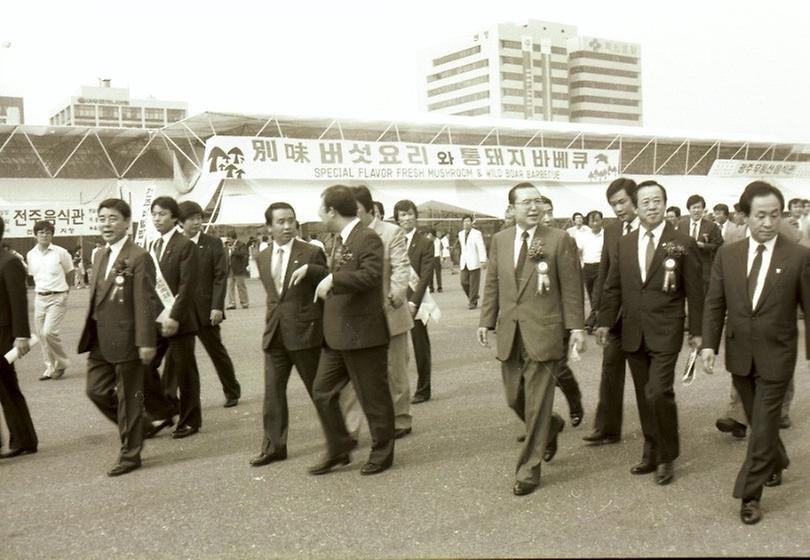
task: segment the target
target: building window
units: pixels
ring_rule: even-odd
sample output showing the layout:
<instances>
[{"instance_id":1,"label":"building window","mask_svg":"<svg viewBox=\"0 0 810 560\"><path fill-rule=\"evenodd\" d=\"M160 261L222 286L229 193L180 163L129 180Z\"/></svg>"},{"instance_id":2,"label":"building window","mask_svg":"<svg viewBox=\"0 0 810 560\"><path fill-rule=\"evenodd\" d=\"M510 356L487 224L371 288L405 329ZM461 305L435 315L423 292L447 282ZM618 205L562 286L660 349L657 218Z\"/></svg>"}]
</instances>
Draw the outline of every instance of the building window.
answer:
<instances>
[{"instance_id":1,"label":"building window","mask_svg":"<svg viewBox=\"0 0 810 560\"><path fill-rule=\"evenodd\" d=\"M524 97L524 90L516 88L502 88L502 96L511 96Z\"/></svg>"},{"instance_id":2,"label":"building window","mask_svg":"<svg viewBox=\"0 0 810 560\"><path fill-rule=\"evenodd\" d=\"M438 66L446 63L473 55L481 52L481 45L476 45L476 46L452 53L450 54L433 60L433 67Z\"/></svg>"},{"instance_id":3,"label":"building window","mask_svg":"<svg viewBox=\"0 0 810 560\"><path fill-rule=\"evenodd\" d=\"M486 75L472 78L430 90L428 90L428 96L430 97L457 90L471 86L484 83L488 83L489 79L488 75Z\"/></svg>"},{"instance_id":4,"label":"building window","mask_svg":"<svg viewBox=\"0 0 810 560\"><path fill-rule=\"evenodd\" d=\"M167 112L167 118L168 122L175 122L181 120L185 118L186 114L184 110L168 109Z\"/></svg>"},{"instance_id":5,"label":"building window","mask_svg":"<svg viewBox=\"0 0 810 560\"><path fill-rule=\"evenodd\" d=\"M522 46L520 42L516 41L505 40L501 40L499 45L503 48L508 48L520 50L522 49Z\"/></svg>"},{"instance_id":6,"label":"building window","mask_svg":"<svg viewBox=\"0 0 810 560\"><path fill-rule=\"evenodd\" d=\"M490 113L489 107L482 107L480 108L472 109L459 112L453 114L453 115L464 116L472 116L488 114Z\"/></svg>"},{"instance_id":7,"label":"building window","mask_svg":"<svg viewBox=\"0 0 810 560\"><path fill-rule=\"evenodd\" d=\"M118 107L99 106L99 115L100 119L118 119Z\"/></svg>"},{"instance_id":8,"label":"building window","mask_svg":"<svg viewBox=\"0 0 810 560\"><path fill-rule=\"evenodd\" d=\"M450 69L434 74L428 76L427 81L431 82L480 68L488 67L488 60L485 59Z\"/></svg>"},{"instance_id":9,"label":"building window","mask_svg":"<svg viewBox=\"0 0 810 560\"><path fill-rule=\"evenodd\" d=\"M584 88L588 88L608 90L618 91L635 92L639 92L639 86L628 85L624 84L618 84L594 81L575 81L570 84L570 89Z\"/></svg>"},{"instance_id":10,"label":"building window","mask_svg":"<svg viewBox=\"0 0 810 560\"><path fill-rule=\"evenodd\" d=\"M501 76L503 80L510 80L523 82L524 77L522 73L506 72L501 72Z\"/></svg>"},{"instance_id":11,"label":"building window","mask_svg":"<svg viewBox=\"0 0 810 560\"><path fill-rule=\"evenodd\" d=\"M482 99L489 99L489 91L484 91L456 98L451 99L429 105L427 109L431 111L453 106Z\"/></svg>"},{"instance_id":12,"label":"building window","mask_svg":"<svg viewBox=\"0 0 810 560\"><path fill-rule=\"evenodd\" d=\"M521 65L524 63L523 62L522 58L518 57L509 56L505 56L501 55L500 58L501 63L508 64L514 64Z\"/></svg>"},{"instance_id":13,"label":"building window","mask_svg":"<svg viewBox=\"0 0 810 560\"><path fill-rule=\"evenodd\" d=\"M525 109L523 105L516 104L504 103L502 106L502 110L508 112L514 112L523 113ZM534 109L537 110L542 110L539 106Z\"/></svg>"},{"instance_id":14,"label":"building window","mask_svg":"<svg viewBox=\"0 0 810 560\"><path fill-rule=\"evenodd\" d=\"M583 73L589 73L630 78L638 78L640 74L636 71L623 70L592 66L572 66L569 72L572 74Z\"/></svg>"},{"instance_id":15,"label":"building window","mask_svg":"<svg viewBox=\"0 0 810 560\"><path fill-rule=\"evenodd\" d=\"M633 57L589 51L579 51L571 54L570 56L570 60L587 59L619 62L636 65L640 62L638 57Z\"/></svg>"},{"instance_id":16,"label":"building window","mask_svg":"<svg viewBox=\"0 0 810 560\"><path fill-rule=\"evenodd\" d=\"M594 118L600 118L617 120L638 121L641 115L629 113L622 113L602 111L592 110L576 110L571 112L571 118L575 119L580 118L585 118L589 117Z\"/></svg>"},{"instance_id":17,"label":"building window","mask_svg":"<svg viewBox=\"0 0 810 560\"><path fill-rule=\"evenodd\" d=\"M599 96L585 95L578 95L576 96L572 96L570 100L571 103L587 103L585 102L617 105L635 107L639 106L639 100L615 98Z\"/></svg>"},{"instance_id":18,"label":"building window","mask_svg":"<svg viewBox=\"0 0 810 560\"><path fill-rule=\"evenodd\" d=\"M163 122L164 118L164 113L163 109L152 109L146 108L148 109L144 109L145 117L146 121L158 121Z\"/></svg>"},{"instance_id":19,"label":"building window","mask_svg":"<svg viewBox=\"0 0 810 560\"><path fill-rule=\"evenodd\" d=\"M135 107L126 107L122 109L123 113L123 120L134 120L141 121L141 108Z\"/></svg>"},{"instance_id":20,"label":"building window","mask_svg":"<svg viewBox=\"0 0 810 560\"><path fill-rule=\"evenodd\" d=\"M551 48L551 53L554 54L563 55L567 55L567 49L565 48L553 46ZM538 52L540 52L542 46L538 45L533 45L533 51Z\"/></svg>"}]
</instances>

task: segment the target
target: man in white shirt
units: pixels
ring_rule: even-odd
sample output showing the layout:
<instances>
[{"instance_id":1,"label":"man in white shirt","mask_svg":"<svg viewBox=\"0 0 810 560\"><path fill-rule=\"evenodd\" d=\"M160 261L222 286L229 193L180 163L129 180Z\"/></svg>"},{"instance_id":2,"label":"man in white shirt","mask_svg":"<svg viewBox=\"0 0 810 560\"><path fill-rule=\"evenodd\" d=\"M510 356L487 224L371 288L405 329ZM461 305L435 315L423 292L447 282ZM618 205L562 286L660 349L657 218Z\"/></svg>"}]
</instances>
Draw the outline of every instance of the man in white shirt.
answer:
<instances>
[{"instance_id":1,"label":"man in white shirt","mask_svg":"<svg viewBox=\"0 0 810 560\"><path fill-rule=\"evenodd\" d=\"M472 227L473 219L471 215L465 215L462 220L463 228L458 235L460 250L459 267L461 284L468 299L468 309L476 309L478 305L480 284L481 266L487 259L485 245L480 231Z\"/></svg>"},{"instance_id":2,"label":"man in white shirt","mask_svg":"<svg viewBox=\"0 0 810 560\"><path fill-rule=\"evenodd\" d=\"M572 220L573 226L567 229L566 232L578 243L578 238L580 235L589 231L587 226L584 223L584 216L579 212L577 212L572 215Z\"/></svg>"},{"instance_id":3,"label":"man in white shirt","mask_svg":"<svg viewBox=\"0 0 810 560\"><path fill-rule=\"evenodd\" d=\"M432 294L437 287L438 292L442 292L441 264L442 258L442 243L438 237L435 229L432 229L427 233L428 239L432 241L434 249L433 253L434 259L434 269L435 283L432 277L429 289Z\"/></svg>"},{"instance_id":4,"label":"man in white shirt","mask_svg":"<svg viewBox=\"0 0 810 560\"><path fill-rule=\"evenodd\" d=\"M56 379L62 377L69 363L68 357L62 345L60 330L66 311L69 286L72 282L74 267L72 258L69 252L63 248L52 243L55 231L53 223L44 220L34 223L34 235L38 244L27 253L29 273L33 277L35 284L34 321L36 330L41 340L41 347L46 368L39 380Z\"/></svg>"},{"instance_id":5,"label":"man in white shirt","mask_svg":"<svg viewBox=\"0 0 810 560\"><path fill-rule=\"evenodd\" d=\"M715 205L713 208L713 213L715 222L720 229L721 235L725 243L729 231L735 229L735 225L729 220L730 208L725 204L720 203Z\"/></svg>"},{"instance_id":6,"label":"man in white shirt","mask_svg":"<svg viewBox=\"0 0 810 560\"><path fill-rule=\"evenodd\" d=\"M596 209L588 213L588 223L590 230L580 235L578 244L580 251L584 284L591 307L590 315L586 320L586 327L590 330L593 326L596 316L593 300L593 292L598 274L604 240L603 219L603 214Z\"/></svg>"}]
</instances>

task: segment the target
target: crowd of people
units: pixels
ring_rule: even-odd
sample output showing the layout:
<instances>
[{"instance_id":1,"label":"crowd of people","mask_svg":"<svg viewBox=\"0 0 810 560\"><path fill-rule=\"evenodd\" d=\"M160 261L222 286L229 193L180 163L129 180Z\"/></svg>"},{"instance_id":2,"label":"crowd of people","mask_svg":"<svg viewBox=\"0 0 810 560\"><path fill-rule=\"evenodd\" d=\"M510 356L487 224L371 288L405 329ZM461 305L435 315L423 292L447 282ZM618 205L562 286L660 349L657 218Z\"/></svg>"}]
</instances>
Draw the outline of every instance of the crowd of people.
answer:
<instances>
[{"instance_id":1,"label":"crowd of people","mask_svg":"<svg viewBox=\"0 0 810 560\"><path fill-rule=\"evenodd\" d=\"M680 446L674 386L675 364L686 340L710 374L725 330L725 367L732 375L729 410L717 420L717 429L748 439L748 451L733 488L744 524L760 521L762 488L780 485L789 461L778 431L788 427L798 343L798 307L804 310L806 344L810 352L810 227L810 201L794 199L786 205L780 189L760 180L745 186L732 216L724 203L707 212L706 199L696 194L687 200L688 217L668 205L666 188L657 182L618 178L607 187L606 198L617 219L605 227L602 212L575 213L569 229L554 228L553 202L529 182L509 188L505 226L486 243L472 216L464 216L457 240L460 279L470 311L481 308L476 340L488 348L493 330L507 401L524 425L512 492L523 497L539 488L542 463L553 460L565 421L554 409L554 388L559 385L567 400L570 423L577 426L585 416L580 389L567 361L584 350L587 331L602 347L602 370L593 431L583 439L592 447L621 441L625 367L629 364L644 441L640 462L629 470L634 475L653 474L656 485L672 482ZM172 439L195 436L203 425L195 344L199 337L219 376L227 407L237 406L242 391L219 329L227 310L249 306L245 280L252 265L266 292L266 316L262 342L265 386L261 446L249 464L258 467L287 459L288 410L286 388L294 366L320 418L325 440L324 455L308 472L322 476L350 462L365 415L373 443L361 475L375 475L393 466L395 441L412 433L412 406L430 400L432 364L429 322L441 315L431 292L442 291L441 271L452 250L447 234L418 229L418 207L410 199L396 202L391 220L367 188L333 185L322 192L319 217L332 238L328 248L315 237L303 240L293 205L275 201L265 212L267 236L246 245L232 231L225 242L202 231L204 212L197 203L160 196L151 203L151 216L159 236L143 248L131 241L132 212L125 200L110 198L98 205L100 238L87 273L91 291L78 351L87 354L86 395L119 429L121 447L108 476L121 476L140 467L144 441L173 426ZM70 365L59 334L72 275L85 272L69 252L53 243L54 225L44 220L33 227L37 243L25 260L5 248L0 251L0 353L14 349L20 357L31 349L25 274L35 279L34 322L46 368L40 379L59 379ZM4 459L37 452L37 436L11 360L0 358L0 399L11 437ZM418 378L413 396L406 369L410 337Z\"/></svg>"}]
</instances>

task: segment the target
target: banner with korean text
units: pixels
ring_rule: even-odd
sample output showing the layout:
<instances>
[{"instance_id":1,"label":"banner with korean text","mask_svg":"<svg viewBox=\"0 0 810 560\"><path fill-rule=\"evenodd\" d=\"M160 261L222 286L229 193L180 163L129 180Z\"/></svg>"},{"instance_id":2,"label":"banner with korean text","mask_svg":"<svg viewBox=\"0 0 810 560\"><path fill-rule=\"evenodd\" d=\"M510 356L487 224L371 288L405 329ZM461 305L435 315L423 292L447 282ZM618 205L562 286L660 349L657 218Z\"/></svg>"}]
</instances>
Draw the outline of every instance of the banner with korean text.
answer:
<instances>
[{"instance_id":1,"label":"banner with korean text","mask_svg":"<svg viewBox=\"0 0 810 560\"><path fill-rule=\"evenodd\" d=\"M44 203L14 203L0 206L0 216L3 220L5 225L4 238L19 238L32 237L34 224L38 221L45 220L52 222L55 228L55 236L85 236L98 235L97 220L97 204L63 203Z\"/></svg>"},{"instance_id":2,"label":"banner with korean text","mask_svg":"<svg viewBox=\"0 0 810 560\"><path fill-rule=\"evenodd\" d=\"M786 178L794 177L799 178L810 178L810 162L772 161L748 160L725 160L719 159L714 161L709 172L709 176L722 177L755 177Z\"/></svg>"},{"instance_id":3,"label":"banner with korean text","mask_svg":"<svg viewBox=\"0 0 810 560\"><path fill-rule=\"evenodd\" d=\"M479 146L393 142L369 142L353 140L326 140L213 136L206 141L204 173L227 179L284 179L341 181L417 181L472 180L516 182L526 180L581 183L608 182L618 177L620 166L620 151L483 145Z\"/></svg>"}]
</instances>

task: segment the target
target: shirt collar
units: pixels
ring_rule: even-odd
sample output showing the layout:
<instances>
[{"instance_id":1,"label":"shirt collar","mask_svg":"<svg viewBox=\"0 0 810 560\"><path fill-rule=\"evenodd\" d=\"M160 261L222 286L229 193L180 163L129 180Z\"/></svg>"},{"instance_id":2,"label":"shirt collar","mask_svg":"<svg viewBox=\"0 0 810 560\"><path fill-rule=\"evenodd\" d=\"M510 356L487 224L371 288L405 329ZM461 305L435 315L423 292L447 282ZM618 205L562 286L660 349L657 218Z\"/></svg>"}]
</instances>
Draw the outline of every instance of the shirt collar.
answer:
<instances>
[{"instance_id":1,"label":"shirt collar","mask_svg":"<svg viewBox=\"0 0 810 560\"><path fill-rule=\"evenodd\" d=\"M667 222L664 220L657 226L651 230L656 241L660 238L663 232ZM640 231L639 237L644 238L647 232L646 228L641 228Z\"/></svg>"},{"instance_id":2,"label":"shirt collar","mask_svg":"<svg viewBox=\"0 0 810 560\"><path fill-rule=\"evenodd\" d=\"M637 230L640 226L640 220L637 215L631 222L629 222L631 228L631 232Z\"/></svg>"},{"instance_id":3,"label":"shirt collar","mask_svg":"<svg viewBox=\"0 0 810 560\"><path fill-rule=\"evenodd\" d=\"M172 228L166 233L161 235L162 240L163 238L164 245L168 243L172 237L176 232L176 228Z\"/></svg>"},{"instance_id":4,"label":"shirt collar","mask_svg":"<svg viewBox=\"0 0 810 560\"><path fill-rule=\"evenodd\" d=\"M416 230L415 228L408 233L405 233L405 236L408 242L409 247L414 237Z\"/></svg>"},{"instance_id":5,"label":"shirt collar","mask_svg":"<svg viewBox=\"0 0 810 560\"><path fill-rule=\"evenodd\" d=\"M124 235L121 239L112 244L107 244L107 248L111 249L114 252L120 251L126 242L128 238L128 235Z\"/></svg>"},{"instance_id":6,"label":"shirt collar","mask_svg":"<svg viewBox=\"0 0 810 560\"><path fill-rule=\"evenodd\" d=\"M521 227L516 224L515 227L516 231L515 236L516 234L516 240L520 240L524 231L528 232L528 239L531 240L535 234L538 225L536 225L526 230L522 229Z\"/></svg>"},{"instance_id":7,"label":"shirt collar","mask_svg":"<svg viewBox=\"0 0 810 560\"><path fill-rule=\"evenodd\" d=\"M53 249L53 245L54 247L53 243L49 243L49 245L44 249L46 250L42 250L40 245L38 244L34 247L42 254L44 254Z\"/></svg>"},{"instance_id":8,"label":"shirt collar","mask_svg":"<svg viewBox=\"0 0 810 560\"><path fill-rule=\"evenodd\" d=\"M760 244L765 246L766 250L769 254L773 254L774 249L778 235L775 236L775 237L768 241ZM755 254L758 246L760 243L750 238L749 249L749 254Z\"/></svg>"},{"instance_id":9,"label":"shirt collar","mask_svg":"<svg viewBox=\"0 0 810 560\"><path fill-rule=\"evenodd\" d=\"M345 244L350 234L355 227L360 222L359 218L355 218L351 221L341 230L340 235L343 243Z\"/></svg>"},{"instance_id":10,"label":"shirt collar","mask_svg":"<svg viewBox=\"0 0 810 560\"><path fill-rule=\"evenodd\" d=\"M195 244L198 244L200 239L201 235L202 232L199 232L194 236L189 239Z\"/></svg>"},{"instance_id":11,"label":"shirt collar","mask_svg":"<svg viewBox=\"0 0 810 560\"><path fill-rule=\"evenodd\" d=\"M290 253L294 238L284 245L280 245L274 241L272 242L273 248L273 254L277 254L279 249L283 249L288 255Z\"/></svg>"}]
</instances>

